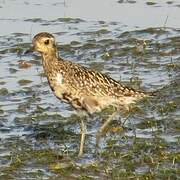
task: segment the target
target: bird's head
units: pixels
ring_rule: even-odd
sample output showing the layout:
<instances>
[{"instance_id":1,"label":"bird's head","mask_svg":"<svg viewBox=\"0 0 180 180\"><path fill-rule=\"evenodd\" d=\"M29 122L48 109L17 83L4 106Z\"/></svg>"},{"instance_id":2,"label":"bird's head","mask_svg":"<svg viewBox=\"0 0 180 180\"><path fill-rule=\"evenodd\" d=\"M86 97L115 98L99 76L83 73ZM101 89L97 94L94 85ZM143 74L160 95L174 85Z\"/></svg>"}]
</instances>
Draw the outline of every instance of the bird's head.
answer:
<instances>
[{"instance_id":1,"label":"bird's head","mask_svg":"<svg viewBox=\"0 0 180 180\"><path fill-rule=\"evenodd\" d=\"M41 32L34 36L33 41L33 50L36 51L37 51L43 54L55 54L57 53L57 49L54 36L52 34L45 32Z\"/></svg>"}]
</instances>

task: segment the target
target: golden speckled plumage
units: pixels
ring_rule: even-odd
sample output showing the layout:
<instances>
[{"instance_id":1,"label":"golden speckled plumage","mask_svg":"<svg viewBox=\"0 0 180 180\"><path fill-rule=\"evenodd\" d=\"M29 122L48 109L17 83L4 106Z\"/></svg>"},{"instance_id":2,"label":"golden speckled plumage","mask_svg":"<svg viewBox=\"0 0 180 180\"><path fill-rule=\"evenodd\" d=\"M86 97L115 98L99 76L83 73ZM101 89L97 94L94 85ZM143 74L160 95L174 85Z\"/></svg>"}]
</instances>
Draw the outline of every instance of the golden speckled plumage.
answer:
<instances>
[{"instance_id":1,"label":"golden speckled plumage","mask_svg":"<svg viewBox=\"0 0 180 180\"><path fill-rule=\"evenodd\" d=\"M126 86L106 75L96 71L89 69L77 64L70 61L64 60L58 57L58 54L54 37L48 33L39 33L34 37L33 41L34 49L42 54L43 60L43 66L51 88L54 92L57 97L63 101L71 103L74 107L78 109L82 109L86 110L90 114L101 110L105 108L110 105L117 107L128 107L132 103L148 95L148 94L135 90Z\"/></svg>"},{"instance_id":2,"label":"golden speckled plumage","mask_svg":"<svg viewBox=\"0 0 180 180\"><path fill-rule=\"evenodd\" d=\"M34 50L40 52L42 56L43 67L48 80L50 86L56 96L61 100L70 103L74 108L84 110L90 114L100 111L105 108L111 105L119 109L124 108L128 108L130 104L135 102L145 97L151 95L148 93L140 92L126 86L106 75L67 60L64 60L58 56L57 48L54 37L48 33L44 32L36 35L33 40L33 46ZM104 130L113 118L118 111L116 111L110 116L100 128L97 134L96 144L98 145L99 138ZM83 154L84 141L85 137L85 132L86 126L81 118L81 141L80 145L79 156Z\"/></svg>"}]
</instances>

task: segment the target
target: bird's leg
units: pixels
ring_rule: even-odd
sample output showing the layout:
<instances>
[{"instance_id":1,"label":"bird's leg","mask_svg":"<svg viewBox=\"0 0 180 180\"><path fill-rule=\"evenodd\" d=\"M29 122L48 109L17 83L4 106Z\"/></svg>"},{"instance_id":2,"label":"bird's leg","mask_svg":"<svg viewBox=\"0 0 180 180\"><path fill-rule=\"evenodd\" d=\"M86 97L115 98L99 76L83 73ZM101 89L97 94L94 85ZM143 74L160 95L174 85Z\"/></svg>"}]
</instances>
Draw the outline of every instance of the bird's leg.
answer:
<instances>
[{"instance_id":1,"label":"bird's leg","mask_svg":"<svg viewBox=\"0 0 180 180\"><path fill-rule=\"evenodd\" d=\"M100 138L103 132L108 125L118 113L119 112L117 109L116 111L112 113L113 114L108 117L108 118L99 129L96 135L96 147L98 147Z\"/></svg>"},{"instance_id":2,"label":"bird's leg","mask_svg":"<svg viewBox=\"0 0 180 180\"><path fill-rule=\"evenodd\" d=\"M78 157L79 155L79 157L82 156L84 147L85 136L86 132L86 123L84 123L84 118L81 118L81 140L80 145Z\"/></svg>"}]
</instances>

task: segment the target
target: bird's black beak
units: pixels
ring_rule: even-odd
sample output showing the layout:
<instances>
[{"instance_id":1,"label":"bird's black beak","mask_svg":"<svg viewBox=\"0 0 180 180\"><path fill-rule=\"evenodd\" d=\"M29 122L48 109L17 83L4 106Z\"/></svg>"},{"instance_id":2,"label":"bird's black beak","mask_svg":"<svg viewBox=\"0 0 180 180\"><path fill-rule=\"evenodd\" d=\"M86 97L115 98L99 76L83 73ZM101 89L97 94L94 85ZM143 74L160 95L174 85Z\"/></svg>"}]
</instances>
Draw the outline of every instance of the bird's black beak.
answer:
<instances>
[{"instance_id":1,"label":"bird's black beak","mask_svg":"<svg viewBox=\"0 0 180 180\"><path fill-rule=\"evenodd\" d=\"M31 47L24 52L24 55L32 54L34 51L34 47L33 46Z\"/></svg>"}]
</instances>

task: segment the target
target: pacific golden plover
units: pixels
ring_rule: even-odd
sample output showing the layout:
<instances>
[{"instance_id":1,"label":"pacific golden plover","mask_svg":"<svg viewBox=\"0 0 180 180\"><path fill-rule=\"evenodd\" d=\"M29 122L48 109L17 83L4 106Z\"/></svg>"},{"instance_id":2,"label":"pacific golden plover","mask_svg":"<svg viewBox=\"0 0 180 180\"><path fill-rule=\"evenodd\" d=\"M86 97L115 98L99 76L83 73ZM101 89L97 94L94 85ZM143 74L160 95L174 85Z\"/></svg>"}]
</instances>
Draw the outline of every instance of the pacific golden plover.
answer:
<instances>
[{"instance_id":1,"label":"pacific golden plover","mask_svg":"<svg viewBox=\"0 0 180 180\"><path fill-rule=\"evenodd\" d=\"M44 70L50 86L56 97L63 101L71 104L75 108L80 110L84 110L90 114L101 111L103 109L111 105L117 109L122 108L128 108L130 104L150 95L149 93L134 90L134 89L127 87L119 82L104 74L88 68L84 67L80 65L67 60L65 60L59 57L57 48L54 36L52 34L45 32L41 32L36 35L33 39L33 50L37 51L41 53L43 66ZM80 145L79 156L83 154L83 147L85 135L85 129L86 127L82 119L81 121L81 141ZM112 119L112 117L119 111L116 111L111 115L99 129L98 133L101 133Z\"/></svg>"}]
</instances>

